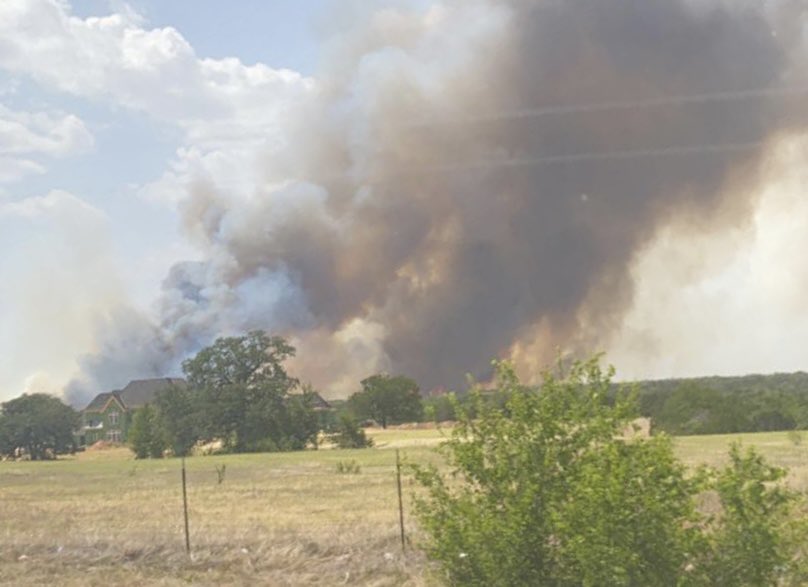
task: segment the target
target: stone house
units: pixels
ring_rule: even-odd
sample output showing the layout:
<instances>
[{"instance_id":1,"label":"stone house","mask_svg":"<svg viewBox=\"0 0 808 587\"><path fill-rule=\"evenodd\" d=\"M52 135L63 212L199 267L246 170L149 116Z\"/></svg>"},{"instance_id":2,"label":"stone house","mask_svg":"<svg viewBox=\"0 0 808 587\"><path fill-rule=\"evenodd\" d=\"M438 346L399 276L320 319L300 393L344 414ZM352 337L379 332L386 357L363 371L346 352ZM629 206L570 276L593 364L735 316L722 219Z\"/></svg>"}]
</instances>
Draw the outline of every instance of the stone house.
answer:
<instances>
[{"instance_id":1,"label":"stone house","mask_svg":"<svg viewBox=\"0 0 808 587\"><path fill-rule=\"evenodd\" d=\"M111 442L124 442L135 411L147 404L153 402L158 392L173 386L186 387L186 381L181 378L154 378L150 379L133 380L122 389L98 394L81 412L81 426L76 435L77 445L81 447L89 446L100 440Z\"/></svg>"}]
</instances>

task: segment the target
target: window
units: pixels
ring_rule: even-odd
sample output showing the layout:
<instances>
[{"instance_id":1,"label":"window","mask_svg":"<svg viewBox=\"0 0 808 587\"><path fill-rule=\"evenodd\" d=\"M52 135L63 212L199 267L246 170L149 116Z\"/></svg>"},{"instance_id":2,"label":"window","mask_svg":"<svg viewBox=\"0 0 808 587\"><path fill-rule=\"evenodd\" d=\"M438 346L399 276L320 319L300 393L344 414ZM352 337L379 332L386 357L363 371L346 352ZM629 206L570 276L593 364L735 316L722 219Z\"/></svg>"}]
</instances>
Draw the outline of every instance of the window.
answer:
<instances>
[{"instance_id":1,"label":"window","mask_svg":"<svg viewBox=\"0 0 808 587\"><path fill-rule=\"evenodd\" d=\"M108 415L109 423L112 425L117 425L119 420L119 413L117 412L110 412Z\"/></svg>"},{"instance_id":2,"label":"window","mask_svg":"<svg viewBox=\"0 0 808 587\"><path fill-rule=\"evenodd\" d=\"M106 435L106 437L107 441L112 442L121 442L121 432L117 430L113 430L115 431L108 431Z\"/></svg>"}]
</instances>

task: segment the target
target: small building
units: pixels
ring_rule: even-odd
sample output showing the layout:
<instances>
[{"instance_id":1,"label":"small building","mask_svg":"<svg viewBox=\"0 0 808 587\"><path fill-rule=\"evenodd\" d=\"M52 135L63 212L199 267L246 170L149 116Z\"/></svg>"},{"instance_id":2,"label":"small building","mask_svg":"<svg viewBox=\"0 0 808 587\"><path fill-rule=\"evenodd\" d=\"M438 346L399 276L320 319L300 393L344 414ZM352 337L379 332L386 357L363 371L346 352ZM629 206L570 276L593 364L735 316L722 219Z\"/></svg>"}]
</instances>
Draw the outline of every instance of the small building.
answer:
<instances>
[{"instance_id":1,"label":"small building","mask_svg":"<svg viewBox=\"0 0 808 587\"><path fill-rule=\"evenodd\" d=\"M100 393L81 412L81 427L77 435L77 444L81 447L91 445L100 440L111 442L124 442L135 411L147 404L153 402L158 392L177 386L184 387L188 384L181 378L154 378L150 379L133 380L123 389Z\"/></svg>"}]
</instances>

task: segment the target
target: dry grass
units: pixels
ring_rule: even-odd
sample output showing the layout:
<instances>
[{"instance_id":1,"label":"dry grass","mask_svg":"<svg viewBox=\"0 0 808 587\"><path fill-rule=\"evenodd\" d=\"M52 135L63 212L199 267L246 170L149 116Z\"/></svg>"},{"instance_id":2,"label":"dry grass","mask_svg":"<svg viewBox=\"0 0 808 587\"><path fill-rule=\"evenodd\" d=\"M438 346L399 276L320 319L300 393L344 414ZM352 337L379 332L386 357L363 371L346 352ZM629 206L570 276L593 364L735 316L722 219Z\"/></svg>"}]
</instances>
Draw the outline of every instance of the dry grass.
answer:
<instances>
[{"instance_id":1,"label":"dry grass","mask_svg":"<svg viewBox=\"0 0 808 587\"><path fill-rule=\"evenodd\" d=\"M84 453L75 458L46 463L0 463L0 585L121 585L134 584L167 585L431 585L437 583L425 558L412 548L403 554L398 541L397 506L394 474L394 448L400 448L405 459L418 463L437 459L430 447L442 439L438 430L399 430L373 431L376 448L362 451L328 450L284 454L195 457L187 460L192 557L186 557L183 543L179 460L135 461L126 448ZM753 435L677 438L677 452L689 463L720 463L731 438L756 445L775 462L792 467L791 482L802 489L808 486L808 446L795 444L785 433ZM337 462L357 461L361 468L360 474L337 474ZM225 480L219 485L216 467L226 464ZM407 479L404 490L410 495L415 487ZM407 533L415 535L416 529L410 521Z\"/></svg>"},{"instance_id":2,"label":"dry grass","mask_svg":"<svg viewBox=\"0 0 808 587\"><path fill-rule=\"evenodd\" d=\"M808 433L767 432L759 433L679 437L675 441L677 455L687 464L693 466L700 464L719 466L727 463L729 446L735 442L740 443L742 447L754 447L766 457L769 462L788 469L789 473L787 479L790 486L801 491L808 491Z\"/></svg>"},{"instance_id":3,"label":"dry grass","mask_svg":"<svg viewBox=\"0 0 808 587\"><path fill-rule=\"evenodd\" d=\"M61 585L125 584L270 585L429 585L428 566L416 551L402 554L398 533L393 450L339 451L335 450L288 454L196 457L187 460L189 508L193 557L189 560L184 551L179 460L135 461L126 449L82 453L77 458L48 463L1 463L0 473L0 584L37 585L58 578ZM336 462L354 460L362 466L360 474L337 474ZM420 460L431 458L424 449L406 449L403 456ZM219 485L216 466L226 464L225 480Z\"/></svg>"}]
</instances>

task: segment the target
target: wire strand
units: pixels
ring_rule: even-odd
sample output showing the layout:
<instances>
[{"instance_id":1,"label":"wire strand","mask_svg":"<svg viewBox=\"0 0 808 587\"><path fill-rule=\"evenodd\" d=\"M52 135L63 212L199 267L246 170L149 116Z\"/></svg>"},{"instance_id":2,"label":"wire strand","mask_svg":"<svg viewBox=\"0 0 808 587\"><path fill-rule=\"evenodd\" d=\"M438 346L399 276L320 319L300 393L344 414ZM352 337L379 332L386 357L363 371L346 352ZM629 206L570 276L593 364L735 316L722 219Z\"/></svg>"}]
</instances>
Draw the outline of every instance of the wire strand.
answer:
<instances>
[{"instance_id":1,"label":"wire strand","mask_svg":"<svg viewBox=\"0 0 808 587\"><path fill-rule=\"evenodd\" d=\"M547 116L589 113L680 105L748 100L769 97L794 97L808 95L808 88L794 88L780 87L776 88L751 89L738 91L706 93L687 95L670 96L641 100L630 100L563 106L552 106L541 108L522 109L476 116L460 117L452 119L429 119L402 125L407 128L419 128L461 125L543 117Z\"/></svg>"}]
</instances>

